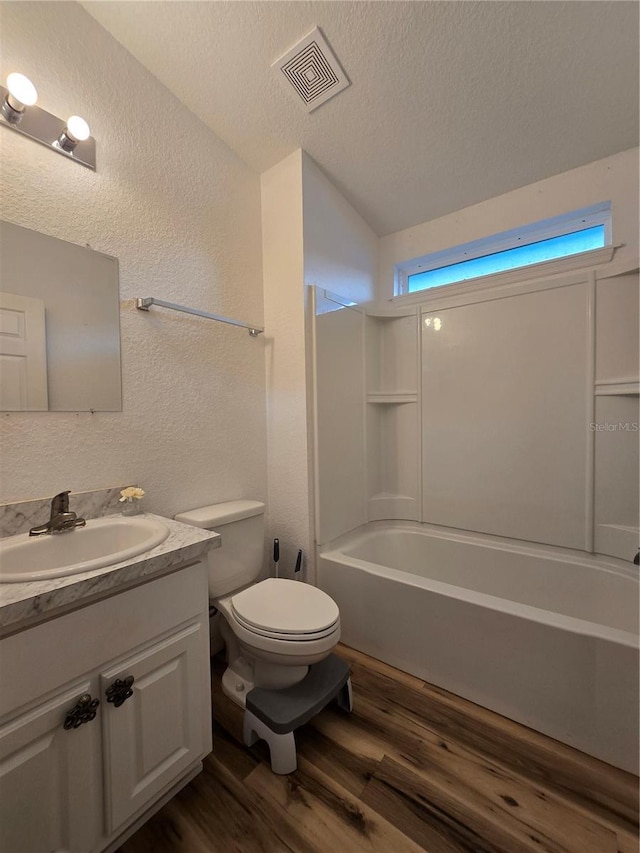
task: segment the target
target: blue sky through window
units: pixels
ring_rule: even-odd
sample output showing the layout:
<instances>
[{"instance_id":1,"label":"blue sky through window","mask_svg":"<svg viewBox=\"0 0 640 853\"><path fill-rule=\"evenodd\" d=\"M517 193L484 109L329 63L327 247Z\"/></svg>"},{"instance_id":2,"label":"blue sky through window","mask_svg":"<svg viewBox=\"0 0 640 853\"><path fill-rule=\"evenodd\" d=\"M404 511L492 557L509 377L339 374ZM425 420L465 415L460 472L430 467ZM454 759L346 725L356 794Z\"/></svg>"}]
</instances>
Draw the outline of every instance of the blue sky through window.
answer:
<instances>
[{"instance_id":1,"label":"blue sky through window","mask_svg":"<svg viewBox=\"0 0 640 853\"><path fill-rule=\"evenodd\" d=\"M606 238L604 225L598 225L586 229L498 252L481 257L414 274L408 276L408 292L415 292L452 283L476 278L572 255L604 247Z\"/></svg>"}]
</instances>

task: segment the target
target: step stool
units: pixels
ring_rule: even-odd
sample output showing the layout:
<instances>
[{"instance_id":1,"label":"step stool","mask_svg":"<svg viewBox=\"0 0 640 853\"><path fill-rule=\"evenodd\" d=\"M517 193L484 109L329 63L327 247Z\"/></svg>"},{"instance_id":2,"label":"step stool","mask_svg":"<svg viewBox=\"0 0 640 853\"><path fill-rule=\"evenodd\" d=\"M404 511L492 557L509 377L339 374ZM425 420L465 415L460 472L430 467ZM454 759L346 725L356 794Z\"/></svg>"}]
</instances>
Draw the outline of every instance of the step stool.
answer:
<instances>
[{"instance_id":1,"label":"step stool","mask_svg":"<svg viewBox=\"0 0 640 853\"><path fill-rule=\"evenodd\" d=\"M306 677L296 685L280 690L254 688L247 694L243 728L243 738L246 745L251 746L261 739L265 740L269 746L272 772L283 775L295 772L297 763L294 730L307 722L335 697L340 708L348 712L352 710L352 690L350 676L350 667L335 655L331 654L320 662L311 666Z\"/></svg>"}]
</instances>

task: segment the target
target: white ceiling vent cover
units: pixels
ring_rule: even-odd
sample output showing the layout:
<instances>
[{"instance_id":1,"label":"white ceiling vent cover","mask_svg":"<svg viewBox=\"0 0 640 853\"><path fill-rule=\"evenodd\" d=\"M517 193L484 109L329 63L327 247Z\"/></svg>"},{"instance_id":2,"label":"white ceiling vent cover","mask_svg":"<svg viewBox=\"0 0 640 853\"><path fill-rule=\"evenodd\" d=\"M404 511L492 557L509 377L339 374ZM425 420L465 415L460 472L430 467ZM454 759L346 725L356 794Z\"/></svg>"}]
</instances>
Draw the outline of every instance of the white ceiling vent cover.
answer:
<instances>
[{"instance_id":1,"label":"white ceiling vent cover","mask_svg":"<svg viewBox=\"0 0 640 853\"><path fill-rule=\"evenodd\" d=\"M276 71L285 88L293 95L306 112L311 112L350 85L349 81L320 29L316 27L294 46L271 65Z\"/></svg>"}]
</instances>

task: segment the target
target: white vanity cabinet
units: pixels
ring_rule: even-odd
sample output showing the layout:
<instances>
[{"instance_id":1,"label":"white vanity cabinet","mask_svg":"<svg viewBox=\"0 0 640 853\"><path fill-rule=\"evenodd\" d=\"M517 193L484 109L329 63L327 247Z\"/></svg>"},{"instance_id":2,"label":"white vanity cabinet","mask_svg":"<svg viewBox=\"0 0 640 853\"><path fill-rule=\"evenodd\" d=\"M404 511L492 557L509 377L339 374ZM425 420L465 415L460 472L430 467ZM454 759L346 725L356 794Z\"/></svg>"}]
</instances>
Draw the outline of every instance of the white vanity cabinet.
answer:
<instances>
[{"instance_id":1,"label":"white vanity cabinet","mask_svg":"<svg viewBox=\"0 0 640 853\"><path fill-rule=\"evenodd\" d=\"M109 704L103 710L103 727L105 776L108 780L106 810L107 831L113 832L186 772L203 755L204 735L201 714L201 667L202 625L198 623L188 626L130 659L103 672L100 677L101 695L119 678L121 682L133 675L132 694L119 708Z\"/></svg>"},{"instance_id":2,"label":"white vanity cabinet","mask_svg":"<svg viewBox=\"0 0 640 853\"><path fill-rule=\"evenodd\" d=\"M101 786L101 740L99 723L86 724L71 732L63 729L63 723L68 712L91 687L90 681L83 681L67 689L0 727L0 850L9 852L32 853L43 851L91 851L100 832Z\"/></svg>"},{"instance_id":3,"label":"white vanity cabinet","mask_svg":"<svg viewBox=\"0 0 640 853\"><path fill-rule=\"evenodd\" d=\"M200 561L0 640L0 848L8 853L94 853L114 849L147 815L200 769L202 759L211 749L211 717L208 624L208 595L206 566ZM80 722L82 712L96 698L95 718Z\"/></svg>"}]
</instances>

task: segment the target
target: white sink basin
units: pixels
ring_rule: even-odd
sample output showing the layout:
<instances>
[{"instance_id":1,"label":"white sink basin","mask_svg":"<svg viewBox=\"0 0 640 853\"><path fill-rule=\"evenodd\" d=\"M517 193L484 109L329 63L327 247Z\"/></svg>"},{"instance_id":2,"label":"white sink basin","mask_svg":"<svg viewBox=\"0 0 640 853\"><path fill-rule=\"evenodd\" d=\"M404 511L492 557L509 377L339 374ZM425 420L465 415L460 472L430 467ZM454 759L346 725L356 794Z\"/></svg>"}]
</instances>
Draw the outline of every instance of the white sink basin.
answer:
<instances>
[{"instance_id":1,"label":"white sink basin","mask_svg":"<svg viewBox=\"0 0 640 853\"><path fill-rule=\"evenodd\" d=\"M169 530L160 520L144 517L126 517L115 515L87 521L86 527L58 534L48 534L32 537L26 534L0 539L0 582L26 582L66 576L107 566L129 559L155 547L167 538Z\"/></svg>"}]
</instances>

